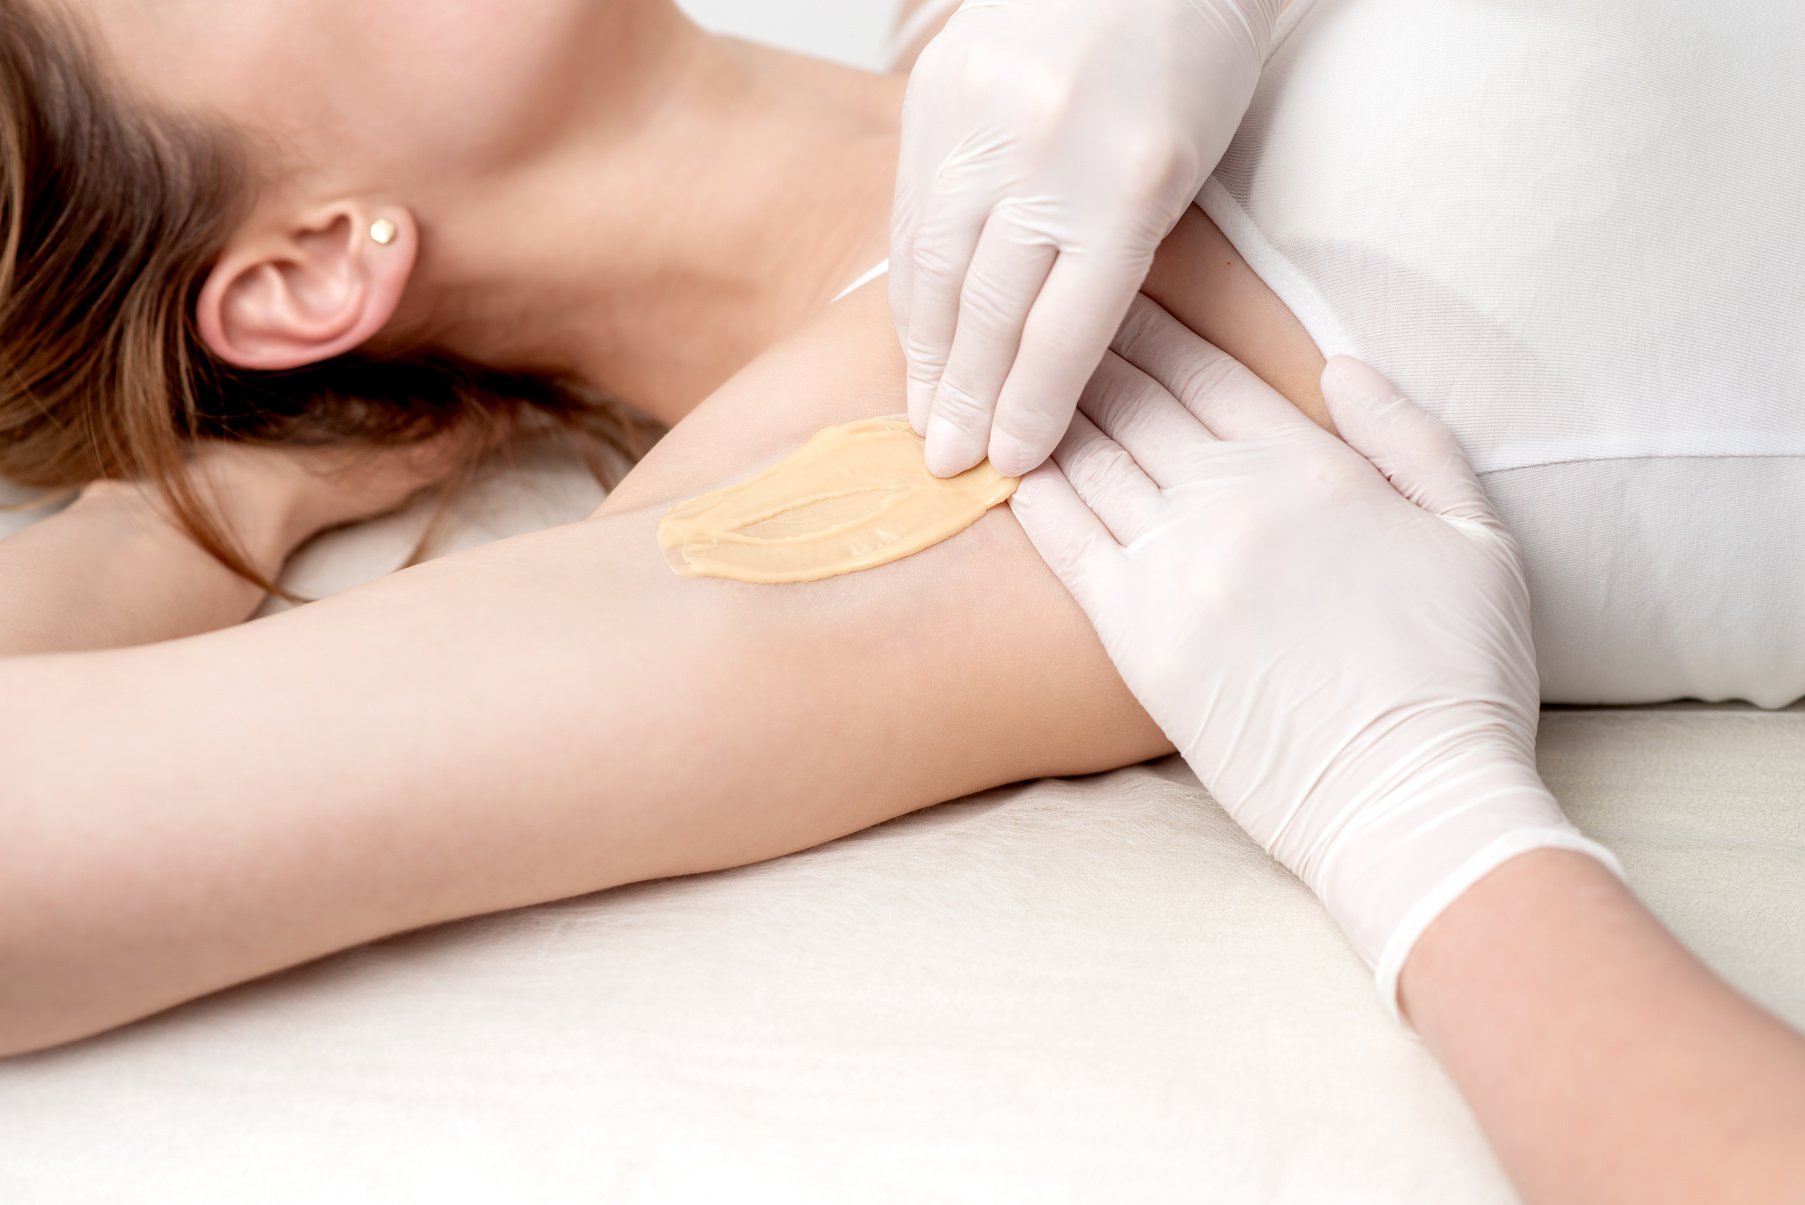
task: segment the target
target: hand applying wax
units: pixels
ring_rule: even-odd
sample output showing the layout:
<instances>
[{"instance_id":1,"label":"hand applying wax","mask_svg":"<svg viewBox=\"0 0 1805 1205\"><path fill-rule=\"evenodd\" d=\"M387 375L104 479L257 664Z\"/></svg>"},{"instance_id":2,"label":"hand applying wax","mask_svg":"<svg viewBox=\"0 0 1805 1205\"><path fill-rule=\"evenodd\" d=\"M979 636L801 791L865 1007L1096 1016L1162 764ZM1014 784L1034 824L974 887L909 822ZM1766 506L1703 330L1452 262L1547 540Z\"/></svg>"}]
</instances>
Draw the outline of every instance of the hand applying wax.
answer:
<instances>
[{"instance_id":1,"label":"hand applying wax","mask_svg":"<svg viewBox=\"0 0 1805 1205\"><path fill-rule=\"evenodd\" d=\"M1155 250L1218 163L1252 96L1283 0L967 0L914 68L905 109L892 241L891 301L908 363L909 420L927 439L928 467L942 477L970 468L988 455L1002 473L1016 476L1042 463L1067 428L1079 396L1149 269Z\"/></svg>"}]
</instances>

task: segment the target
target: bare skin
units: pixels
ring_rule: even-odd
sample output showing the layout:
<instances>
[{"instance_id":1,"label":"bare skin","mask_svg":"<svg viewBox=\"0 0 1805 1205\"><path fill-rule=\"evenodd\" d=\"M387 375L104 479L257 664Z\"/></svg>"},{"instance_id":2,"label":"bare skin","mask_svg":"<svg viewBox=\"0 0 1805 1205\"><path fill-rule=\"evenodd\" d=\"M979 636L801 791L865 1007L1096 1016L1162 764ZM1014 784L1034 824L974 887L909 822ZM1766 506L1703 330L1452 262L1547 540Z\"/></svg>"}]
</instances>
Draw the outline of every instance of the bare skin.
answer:
<instances>
[{"instance_id":1,"label":"bare skin","mask_svg":"<svg viewBox=\"0 0 1805 1205\"><path fill-rule=\"evenodd\" d=\"M593 519L449 558L263 623L132 649L0 660L0 757L8 767L0 867L14 905L0 913L0 1052L68 1041L235 982L415 926L654 877L735 865L818 843L923 805L1017 778L1103 769L1163 752L1165 744L1123 689L1078 613L1001 510L951 542L883 570L813 585L771 588L673 578L651 535L668 502L741 476L827 424L902 410L902 368L879 287L831 309L756 359L687 417ZM1527 856L1491 877L1433 927L1404 973L1407 1007L1469 1095L1518 1183L1546 1198L1651 1200L1703 1182L1734 1153L1745 1197L1798 1182L1798 1159L1783 1142L1805 1096L1799 1039L1742 1003L1670 940L1620 887L1572 878L1561 862ZM675 415L758 344L757 324L793 329L881 234L881 217L824 227L820 247L749 324L710 297L760 298L750 267L710 249L679 293L644 301L682 371L652 367L653 355L610 338L599 352L561 349L562 334L614 314L632 324L628 270L579 306L555 279L556 214L537 230L457 243L383 321L477 337L460 308L473 285L516 253L547 271L512 294L535 314L565 314L508 353L640 381L647 407ZM1192 214L1163 254L1147 292L1317 416L1315 349L1201 217ZM269 318L226 289L217 324L228 341ZM652 227L622 246L684 254L679 233ZM1647 1077L1648 1051L1659 1047L1683 1073ZM1570 1093L1549 1087L1582 1062L1594 1070ZM498 187L480 212L497 219L517 197ZM1591 1121L1606 1104L1625 1112L1620 1127ZM727 226L753 211L724 195ZM4 604L44 616L35 593ZM1571 903L1553 921L1535 900Z\"/></svg>"},{"instance_id":2,"label":"bare skin","mask_svg":"<svg viewBox=\"0 0 1805 1205\"><path fill-rule=\"evenodd\" d=\"M1462 1091L1517 1189L1531 1202L1630 1203L1756 1202L1786 1205L1805 1199L1805 1040L1725 986L1661 927L1624 886L1593 860L1565 852L1543 851L1508 862L1474 886L1428 929L1402 972L1402 999L1414 1023Z\"/></svg>"},{"instance_id":3,"label":"bare skin","mask_svg":"<svg viewBox=\"0 0 1805 1205\"><path fill-rule=\"evenodd\" d=\"M264 183L198 301L197 324L218 357L251 369L324 359L355 346L436 345L478 361L590 381L665 423L675 422L766 347L802 326L843 286L884 255L904 81L702 34L667 0L480 0L424 7L409 0L201 0L178 7L139 0L31 0L64 8L88 27L117 86L164 110L209 117L250 133ZM365 232L385 217L400 229L393 246L375 247Z\"/></svg>"}]
</instances>

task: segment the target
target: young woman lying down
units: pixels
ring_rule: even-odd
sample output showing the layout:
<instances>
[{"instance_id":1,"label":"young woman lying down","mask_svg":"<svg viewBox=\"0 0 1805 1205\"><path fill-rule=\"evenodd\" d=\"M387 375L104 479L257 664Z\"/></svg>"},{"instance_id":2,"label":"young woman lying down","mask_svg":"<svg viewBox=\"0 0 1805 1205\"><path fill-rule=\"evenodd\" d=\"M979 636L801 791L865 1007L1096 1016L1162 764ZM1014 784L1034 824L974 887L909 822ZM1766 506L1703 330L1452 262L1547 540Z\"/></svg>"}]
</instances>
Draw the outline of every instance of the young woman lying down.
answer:
<instances>
[{"instance_id":1,"label":"young woman lying down","mask_svg":"<svg viewBox=\"0 0 1805 1205\"><path fill-rule=\"evenodd\" d=\"M406 928L641 879L731 866L805 847L920 807L1013 779L1105 769L1161 753L1165 744L1122 687L1082 618L1001 509L946 544L878 571L782 589L675 577L654 535L670 504L737 479L828 425L902 410L901 369L880 285L822 311L819 304L881 247L896 84L703 39L661 4L601 8L612 56L666 86L694 59L696 146L714 151L713 132L770 124L773 141L819 140L808 161L836 162L869 143L869 189L827 178L764 212L736 212L732 200L684 210L621 188L636 234L589 263L631 275L630 254L646 257L643 312L663 311L635 337L663 340L660 357L625 339L623 377L650 412L677 425L590 521L451 557L291 613L189 641L0 662L9 828L5 875L28 927L5 935L7 1046L67 1039L283 966ZM136 492L107 488L4 544L8 653L150 641L248 611L256 596L190 544L113 533L138 512ZM408 233L387 247L365 233L390 208L377 193L294 237L248 234L250 254L278 245L198 327L226 339L241 319L254 356L275 341L269 327L319 295L369 304L411 239L422 239L415 289L458 261L427 238L441 224L394 207ZM1308 380L1314 352L1272 299L1235 302L1258 286L1199 217L1173 245L1172 261L1196 264L1198 325L1216 308L1253 333L1262 309ZM314 523L296 525L262 446L209 461L229 505L268 574ZM716 232L767 223L754 248L786 238L798 204L831 213L862 199L866 220L843 239L854 251L738 281L751 265ZM522 199L496 208L536 216L496 227L521 242L504 257L561 267L582 256L592 196L574 189L529 203L537 161ZM621 177L767 203L724 179L757 165L721 162L721 189L657 165L677 132L612 154L649 156ZM776 327L798 325L685 418L685 406ZM377 475L415 481L414 453L388 452L353 474L363 491ZM825 88L868 104L870 118L814 120ZM30 430L8 450L11 475L29 471ZM557 309L573 308L561 286L538 282L517 296L557 293ZM170 19L158 16L128 44L149 47ZM542 339L543 324L523 314L521 332Z\"/></svg>"},{"instance_id":2,"label":"young woman lying down","mask_svg":"<svg viewBox=\"0 0 1805 1205\"><path fill-rule=\"evenodd\" d=\"M105 483L0 549L0 756L7 768L0 873L13 900L0 924L0 1048L17 1051L64 1041L334 950L436 921L774 856L1003 781L1114 768L1168 748L1118 680L1084 619L1000 507L947 543L875 571L782 588L675 577L655 537L670 505L748 475L831 424L903 411L902 367L881 284L823 304L882 254L900 84L701 36L659 0L382 13L335 2L168 11L116 0L69 3L95 54L83 58L53 5L4 9L6 208L0 474L48 488L158 473L189 512L215 506L250 578L265 578L320 528L386 508L486 435L476 420L524 397L534 413L576 413L603 388L673 428L589 521L497 543L259 623L173 640L247 615L260 595L137 491ZM1320 421L1318 339L1385 319L1416 332L1430 368L1383 362L1464 434L1524 544L1556 650L1546 676L1567 699L1729 692L1772 703L1799 693L1800 653L1769 606L1787 574L1786 467L1720 443L1724 492L1689 482L1689 524L1672 532L1656 479L1623 478L1579 511L1559 474L1584 458L1595 408L1633 450L1658 444L1686 399L1620 372L1632 357L1658 357L1673 381L1739 336L1710 427L1783 443L1801 343L1776 339L1761 289L1798 256L1775 213L1747 205L1737 271L1677 290L1595 192L1588 227L1504 189L1457 206L1373 168L1287 190L1266 159L1317 134L1286 98L1326 99L1307 72L1278 69L1229 168L1247 205L1211 204L1306 321L1301 324L1201 212L1175 230L1087 406L1103 411L1157 347L1205 336ZM1359 243L1258 239L1263 202L1279 224L1382 187L1390 225L1349 204ZM1275 65L1404 18L1388 0L1370 0L1295 23ZM1735 573L1702 535L1748 487L1737 466L1757 476L1767 504L1740 514ZM1512 294L1463 243L1479 225L1558 320ZM1480 4L1452 6L1446 23L1478 52L1503 46ZM1742 328L1676 323L1704 291L1739 303ZM1161 382L1180 396L1241 372L1196 344L1197 374ZM1578 193L1592 177L1550 124L1544 148ZM1481 109L1488 96L1442 74L1438 109ZM1668 180L1683 144L1644 154L1643 186ZM1414 114L1429 83L1408 75L1386 102ZM1600 277L1606 236L1636 271ZM1742 192L1786 185L1748 160ZM1510 47L1534 58L1558 26ZM1605 315L1606 339L1565 337ZM1575 66L1565 96L1588 95Z\"/></svg>"}]
</instances>

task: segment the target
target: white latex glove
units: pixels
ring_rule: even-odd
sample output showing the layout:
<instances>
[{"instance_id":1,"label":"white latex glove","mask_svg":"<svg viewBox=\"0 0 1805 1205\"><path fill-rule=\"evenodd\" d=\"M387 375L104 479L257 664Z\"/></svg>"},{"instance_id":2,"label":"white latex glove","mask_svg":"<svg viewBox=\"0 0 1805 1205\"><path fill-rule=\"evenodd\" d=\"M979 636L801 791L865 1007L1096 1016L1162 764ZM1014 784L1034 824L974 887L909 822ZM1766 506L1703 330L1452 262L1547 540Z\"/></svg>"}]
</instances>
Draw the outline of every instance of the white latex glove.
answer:
<instances>
[{"instance_id":1,"label":"white latex glove","mask_svg":"<svg viewBox=\"0 0 1805 1205\"><path fill-rule=\"evenodd\" d=\"M1252 97L1282 0L967 0L917 62L908 89L893 223L890 298L907 361L910 423L927 438L927 466L942 477L970 468L987 456L1005 474L1018 475L1044 461L1070 422L1079 395L1151 267L1154 253L1220 160Z\"/></svg>"},{"instance_id":2,"label":"white latex glove","mask_svg":"<svg viewBox=\"0 0 1805 1205\"><path fill-rule=\"evenodd\" d=\"M1128 686L1206 786L1242 827L1314 890L1378 976L1382 996L1395 1015L1397 974L1422 930L1464 890L1506 859L1542 846L1585 851L1617 870L1614 858L1578 833L1541 782L1533 757L1539 698L1525 581L1514 539L1502 527L1452 433L1358 360L1331 360L1321 383L1342 444L1242 367L1142 300L1083 398L1080 414L1049 463L1024 480L1011 505L1037 549L1083 607Z\"/></svg>"}]
</instances>

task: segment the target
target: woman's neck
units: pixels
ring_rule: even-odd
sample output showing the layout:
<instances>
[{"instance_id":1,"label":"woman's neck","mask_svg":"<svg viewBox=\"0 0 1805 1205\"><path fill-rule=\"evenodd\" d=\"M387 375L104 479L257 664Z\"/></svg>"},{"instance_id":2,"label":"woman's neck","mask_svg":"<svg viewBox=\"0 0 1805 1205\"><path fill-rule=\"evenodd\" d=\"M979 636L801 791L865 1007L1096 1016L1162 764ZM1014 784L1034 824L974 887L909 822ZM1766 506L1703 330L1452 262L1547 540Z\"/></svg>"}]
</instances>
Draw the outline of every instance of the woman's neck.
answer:
<instances>
[{"instance_id":1,"label":"woman's neck","mask_svg":"<svg viewBox=\"0 0 1805 1205\"><path fill-rule=\"evenodd\" d=\"M483 363L575 376L667 422L677 419L761 350L792 330L885 252L904 82L707 35L686 26L663 54L657 80L609 91L572 125L571 134L485 188L462 192L446 204L435 255L422 266L436 341Z\"/></svg>"}]
</instances>

